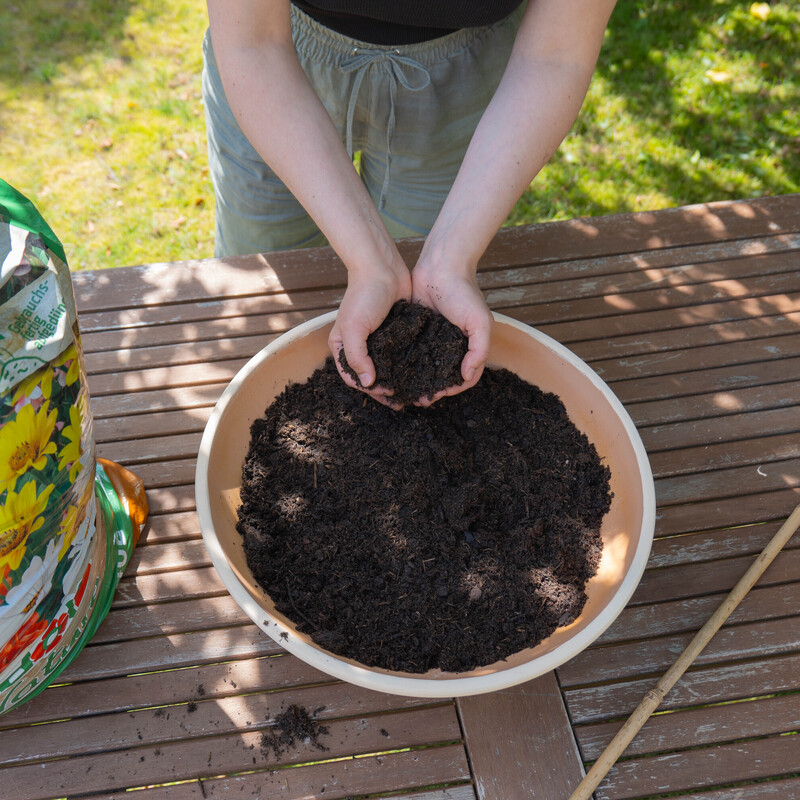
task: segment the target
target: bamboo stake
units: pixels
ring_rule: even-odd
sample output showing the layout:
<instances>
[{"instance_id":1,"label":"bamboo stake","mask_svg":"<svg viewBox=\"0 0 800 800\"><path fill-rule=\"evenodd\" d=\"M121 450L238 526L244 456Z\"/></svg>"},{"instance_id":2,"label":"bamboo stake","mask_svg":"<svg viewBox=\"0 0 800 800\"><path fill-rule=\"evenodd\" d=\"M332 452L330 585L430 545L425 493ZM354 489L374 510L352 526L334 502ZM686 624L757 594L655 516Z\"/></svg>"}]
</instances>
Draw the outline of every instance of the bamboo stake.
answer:
<instances>
[{"instance_id":1,"label":"bamboo stake","mask_svg":"<svg viewBox=\"0 0 800 800\"><path fill-rule=\"evenodd\" d=\"M675 663L662 677L654 689L649 690L620 730L612 740L570 797L570 800L588 800L594 791L669 691L704 648L800 526L800 505L798 505L754 562L745 573L712 616L696 634Z\"/></svg>"}]
</instances>

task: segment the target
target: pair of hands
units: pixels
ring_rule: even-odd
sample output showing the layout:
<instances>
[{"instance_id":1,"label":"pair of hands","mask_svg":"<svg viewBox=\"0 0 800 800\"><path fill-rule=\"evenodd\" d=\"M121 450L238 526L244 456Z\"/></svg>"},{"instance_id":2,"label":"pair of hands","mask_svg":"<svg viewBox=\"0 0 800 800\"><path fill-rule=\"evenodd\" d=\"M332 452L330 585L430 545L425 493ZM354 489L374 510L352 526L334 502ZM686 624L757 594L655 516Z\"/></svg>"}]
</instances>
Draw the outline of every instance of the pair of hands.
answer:
<instances>
[{"instance_id":1,"label":"pair of hands","mask_svg":"<svg viewBox=\"0 0 800 800\"><path fill-rule=\"evenodd\" d=\"M374 385L375 369L367 351L366 338L381 325L395 301L404 300L417 302L441 314L460 329L469 338L469 349L460 366L464 384L448 387L430 398L420 398L416 405L428 406L442 397L464 391L475 385L481 376L488 356L493 320L473 271L435 270L421 260L411 273L403 264L392 269L378 268L364 272L350 273L347 288L329 338L329 345L341 377L351 387L361 389L381 403L394 408L399 407L392 402L390 389ZM359 376L362 387L358 387L351 377L343 372L338 353L343 346L349 364Z\"/></svg>"}]
</instances>

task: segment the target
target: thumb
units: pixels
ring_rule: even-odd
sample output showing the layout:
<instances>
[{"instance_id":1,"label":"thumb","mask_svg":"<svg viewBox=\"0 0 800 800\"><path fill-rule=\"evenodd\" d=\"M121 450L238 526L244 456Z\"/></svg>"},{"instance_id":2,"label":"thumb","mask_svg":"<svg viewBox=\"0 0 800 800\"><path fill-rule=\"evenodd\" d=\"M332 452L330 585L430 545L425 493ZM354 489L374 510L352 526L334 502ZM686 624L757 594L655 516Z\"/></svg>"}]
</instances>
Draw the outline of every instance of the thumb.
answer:
<instances>
[{"instance_id":1,"label":"thumb","mask_svg":"<svg viewBox=\"0 0 800 800\"><path fill-rule=\"evenodd\" d=\"M480 377L489 355L491 340L492 326L490 321L472 331L469 340L468 350L462 362L462 376L466 384L474 384Z\"/></svg>"}]
</instances>

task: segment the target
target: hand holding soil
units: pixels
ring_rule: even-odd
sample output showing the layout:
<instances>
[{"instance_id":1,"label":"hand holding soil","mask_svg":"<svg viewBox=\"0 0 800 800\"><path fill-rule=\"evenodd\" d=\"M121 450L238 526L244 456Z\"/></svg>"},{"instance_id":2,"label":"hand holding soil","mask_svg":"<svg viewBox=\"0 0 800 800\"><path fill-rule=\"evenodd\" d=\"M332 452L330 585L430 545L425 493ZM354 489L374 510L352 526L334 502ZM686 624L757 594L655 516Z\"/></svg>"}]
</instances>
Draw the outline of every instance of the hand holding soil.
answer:
<instances>
[{"instance_id":1,"label":"hand holding soil","mask_svg":"<svg viewBox=\"0 0 800 800\"><path fill-rule=\"evenodd\" d=\"M383 322L395 302L409 299L411 295L411 277L406 265L400 260L384 266L371 267L366 270L350 270L348 277L348 285L328 341L330 350L337 362L342 379L353 388L360 388L380 402L388 403L384 398L388 390L375 384L375 368L368 352L367 339ZM349 353L352 372L348 374L341 369L338 359L340 352Z\"/></svg>"},{"instance_id":2,"label":"hand holding soil","mask_svg":"<svg viewBox=\"0 0 800 800\"><path fill-rule=\"evenodd\" d=\"M411 404L428 405L452 387L461 386L464 382L460 368L468 349L468 340L459 329L441 315L419 304L401 301L394 304L383 323L367 340L367 347L376 369L374 386L388 392L385 396L394 408ZM359 377L349 364L343 347L339 352L339 362L343 371L360 385Z\"/></svg>"}]
</instances>

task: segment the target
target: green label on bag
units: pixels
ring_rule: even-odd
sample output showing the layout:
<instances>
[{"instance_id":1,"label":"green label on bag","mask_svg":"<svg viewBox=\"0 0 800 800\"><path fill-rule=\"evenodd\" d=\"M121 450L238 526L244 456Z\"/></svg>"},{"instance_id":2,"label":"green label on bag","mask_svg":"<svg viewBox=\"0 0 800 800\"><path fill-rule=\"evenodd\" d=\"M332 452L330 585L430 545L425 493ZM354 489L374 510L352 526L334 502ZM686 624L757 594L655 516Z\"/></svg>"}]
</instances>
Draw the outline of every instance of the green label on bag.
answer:
<instances>
[{"instance_id":1,"label":"green label on bag","mask_svg":"<svg viewBox=\"0 0 800 800\"><path fill-rule=\"evenodd\" d=\"M55 274L49 271L18 293L11 302L4 304L0 310L0 393L5 392L53 359L71 343L72 339L67 310Z\"/></svg>"}]
</instances>

